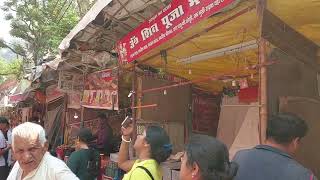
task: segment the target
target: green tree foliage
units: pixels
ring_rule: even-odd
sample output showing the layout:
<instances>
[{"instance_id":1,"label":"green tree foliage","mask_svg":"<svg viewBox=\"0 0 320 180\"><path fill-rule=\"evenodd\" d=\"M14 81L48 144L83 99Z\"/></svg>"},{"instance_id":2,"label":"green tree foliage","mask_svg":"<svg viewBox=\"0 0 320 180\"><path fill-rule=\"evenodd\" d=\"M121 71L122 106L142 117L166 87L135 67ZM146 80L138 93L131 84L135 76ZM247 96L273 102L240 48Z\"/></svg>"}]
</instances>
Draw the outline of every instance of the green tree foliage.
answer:
<instances>
[{"instance_id":1,"label":"green tree foliage","mask_svg":"<svg viewBox=\"0 0 320 180\"><path fill-rule=\"evenodd\" d=\"M0 83L1 83L7 78L13 78L20 79L22 75L23 71L22 60L18 59L14 60L10 62L6 62L6 61L0 59Z\"/></svg>"},{"instance_id":2,"label":"green tree foliage","mask_svg":"<svg viewBox=\"0 0 320 180\"><path fill-rule=\"evenodd\" d=\"M82 18L89 10L91 6L91 4L90 0L77 0L78 7L79 13L79 14Z\"/></svg>"},{"instance_id":3,"label":"green tree foliage","mask_svg":"<svg viewBox=\"0 0 320 180\"><path fill-rule=\"evenodd\" d=\"M77 23L79 19L76 2L73 0L5 0L4 4L1 8L5 13L5 19L11 21L11 30L10 34L15 37L22 39L26 44L10 44L0 39L0 47L11 49L15 53L28 59L32 59L35 64L38 64L40 59L41 59L48 54L53 54L57 53L58 47L59 44L62 40Z\"/></svg>"}]
</instances>

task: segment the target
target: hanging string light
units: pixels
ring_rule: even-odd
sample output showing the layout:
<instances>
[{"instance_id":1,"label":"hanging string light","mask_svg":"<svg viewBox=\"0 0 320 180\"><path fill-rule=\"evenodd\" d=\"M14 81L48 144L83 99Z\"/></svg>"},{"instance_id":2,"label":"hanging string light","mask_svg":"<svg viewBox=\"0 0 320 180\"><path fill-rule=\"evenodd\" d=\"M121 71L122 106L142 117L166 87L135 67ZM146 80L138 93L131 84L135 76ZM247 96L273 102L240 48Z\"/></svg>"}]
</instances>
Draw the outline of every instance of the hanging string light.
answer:
<instances>
[{"instance_id":1,"label":"hanging string light","mask_svg":"<svg viewBox=\"0 0 320 180\"><path fill-rule=\"evenodd\" d=\"M74 119L78 119L79 117L75 111L74 118Z\"/></svg>"},{"instance_id":2,"label":"hanging string light","mask_svg":"<svg viewBox=\"0 0 320 180\"><path fill-rule=\"evenodd\" d=\"M236 80L232 80L232 85L233 87L237 86L237 84Z\"/></svg>"},{"instance_id":3,"label":"hanging string light","mask_svg":"<svg viewBox=\"0 0 320 180\"><path fill-rule=\"evenodd\" d=\"M167 90L164 90L163 94L166 95L167 95Z\"/></svg>"}]
</instances>

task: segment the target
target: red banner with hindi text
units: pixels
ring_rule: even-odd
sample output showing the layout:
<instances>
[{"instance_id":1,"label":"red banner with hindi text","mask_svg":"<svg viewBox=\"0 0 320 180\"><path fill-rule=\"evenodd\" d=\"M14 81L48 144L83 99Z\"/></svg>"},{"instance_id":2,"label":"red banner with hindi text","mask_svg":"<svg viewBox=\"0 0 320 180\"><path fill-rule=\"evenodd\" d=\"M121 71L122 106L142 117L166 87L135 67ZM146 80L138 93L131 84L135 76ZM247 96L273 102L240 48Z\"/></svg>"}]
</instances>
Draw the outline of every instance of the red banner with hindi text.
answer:
<instances>
[{"instance_id":1,"label":"red banner with hindi text","mask_svg":"<svg viewBox=\"0 0 320 180\"><path fill-rule=\"evenodd\" d=\"M171 3L151 18L140 25L140 26L120 40L117 44L117 50L119 55L119 59L120 63L129 63L137 59L148 52L152 49L158 46L172 38L178 34L184 31L193 25L206 18L210 16L219 12L232 3L236 0L173 0Z\"/></svg>"}]
</instances>

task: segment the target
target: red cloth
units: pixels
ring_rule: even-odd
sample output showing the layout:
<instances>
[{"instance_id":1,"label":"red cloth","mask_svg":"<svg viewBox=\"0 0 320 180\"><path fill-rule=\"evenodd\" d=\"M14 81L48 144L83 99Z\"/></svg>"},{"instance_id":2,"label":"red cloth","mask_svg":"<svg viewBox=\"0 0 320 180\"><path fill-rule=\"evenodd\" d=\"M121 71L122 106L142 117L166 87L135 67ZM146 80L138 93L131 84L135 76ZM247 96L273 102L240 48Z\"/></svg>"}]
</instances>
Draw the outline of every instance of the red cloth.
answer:
<instances>
[{"instance_id":1,"label":"red cloth","mask_svg":"<svg viewBox=\"0 0 320 180\"><path fill-rule=\"evenodd\" d=\"M26 100L28 96L28 93L24 93L22 94L18 94L10 95L9 97L9 101L12 103L20 102Z\"/></svg>"},{"instance_id":2,"label":"red cloth","mask_svg":"<svg viewBox=\"0 0 320 180\"><path fill-rule=\"evenodd\" d=\"M35 97L38 102L42 103L42 104L46 102L46 96L44 95L45 94L39 91L36 91L35 93Z\"/></svg>"},{"instance_id":3,"label":"red cloth","mask_svg":"<svg viewBox=\"0 0 320 180\"><path fill-rule=\"evenodd\" d=\"M57 149L56 147L56 153L58 158L63 160L64 158L64 150L63 149L58 147Z\"/></svg>"},{"instance_id":4,"label":"red cloth","mask_svg":"<svg viewBox=\"0 0 320 180\"><path fill-rule=\"evenodd\" d=\"M248 103L257 102L258 100L258 88L257 86L255 87L249 87L244 89L240 89L240 91L238 95L239 99L239 102L242 103Z\"/></svg>"}]
</instances>

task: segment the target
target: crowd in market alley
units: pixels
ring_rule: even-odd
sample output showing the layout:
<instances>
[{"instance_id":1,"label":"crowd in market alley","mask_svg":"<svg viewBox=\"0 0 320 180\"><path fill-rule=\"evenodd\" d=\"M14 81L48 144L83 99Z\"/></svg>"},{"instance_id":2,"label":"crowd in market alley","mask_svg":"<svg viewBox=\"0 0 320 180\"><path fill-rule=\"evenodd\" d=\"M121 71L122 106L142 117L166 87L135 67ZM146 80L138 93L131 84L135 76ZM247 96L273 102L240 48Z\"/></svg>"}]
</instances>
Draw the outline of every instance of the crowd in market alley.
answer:
<instances>
[{"instance_id":1,"label":"crowd in market alley","mask_svg":"<svg viewBox=\"0 0 320 180\"><path fill-rule=\"evenodd\" d=\"M1 159L0 179L14 180L19 179L78 180L107 179L104 175L108 162L112 161L112 156L117 156L117 166L115 179L131 180L129 179L144 180L154 179L159 180L163 178L165 166L176 166L175 169L179 169L178 179L185 180L191 179L206 180L279 179L316 179L313 173L294 160L293 157L308 131L306 123L296 115L288 113L282 113L269 118L265 143L249 149L238 151L231 161L229 157L229 153L225 144L216 138L206 135L195 134L190 136L182 152L173 155L173 145L164 127L153 125L148 126L140 133L135 135L132 117L127 116L121 124L121 137L120 144L117 144L106 114L99 114L99 127L97 133L93 134L89 128L80 128L71 147L58 147L52 150L44 129L39 122L26 122L19 124L10 124L10 120L5 117L0 117L0 130ZM130 158L129 147L133 147L136 156Z\"/></svg>"},{"instance_id":2,"label":"crowd in market alley","mask_svg":"<svg viewBox=\"0 0 320 180\"><path fill-rule=\"evenodd\" d=\"M317 180L320 176L320 145L317 141L320 135L320 0L76 0L0 0L0 180Z\"/></svg>"}]
</instances>

